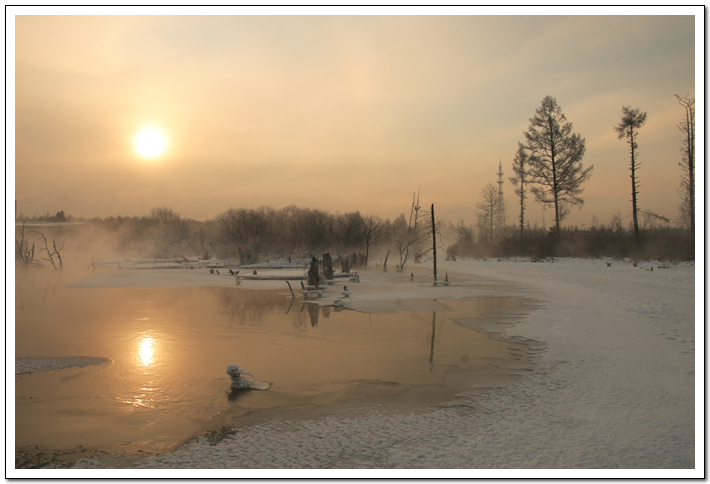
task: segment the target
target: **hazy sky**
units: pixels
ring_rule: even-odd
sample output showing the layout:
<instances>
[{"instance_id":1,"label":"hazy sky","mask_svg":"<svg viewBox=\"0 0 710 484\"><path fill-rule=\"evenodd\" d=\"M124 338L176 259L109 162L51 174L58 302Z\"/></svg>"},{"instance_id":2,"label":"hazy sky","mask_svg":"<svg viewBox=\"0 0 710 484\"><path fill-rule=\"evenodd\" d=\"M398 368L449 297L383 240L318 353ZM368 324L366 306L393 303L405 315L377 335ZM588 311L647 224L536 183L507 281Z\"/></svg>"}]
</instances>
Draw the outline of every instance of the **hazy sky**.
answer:
<instances>
[{"instance_id":1,"label":"hazy sky","mask_svg":"<svg viewBox=\"0 0 710 484\"><path fill-rule=\"evenodd\" d=\"M695 94L696 75L703 76L702 64L696 69L696 33L702 38L703 7L692 9L617 10L630 14L665 13L669 15L535 16L460 15L314 16L169 15L170 9L158 10L154 16L123 15L115 16L19 15L15 17L15 195L20 213L31 215L62 210L75 216L144 215L154 206L167 206L188 217L205 221L230 208L270 205L277 209L291 204L334 212L360 211L392 218L409 211L413 192L421 187L421 205L436 204L437 217L475 223L475 205L485 184L496 182L499 158L503 165L509 220L514 225L517 216L512 184L508 183L513 157L532 116L546 94L555 98L586 143L585 166L596 166L583 194L583 210L574 208L563 224L589 224L593 215L605 223L618 211L627 223L631 214L628 145L613 132L624 104L648 112L648 122L640 131L640 206L675 219L679 201L681 132L676 127L685 113L672 94ZM134 136L144 125L162 129L169 143L164 155L150 161L140 157L134 146ZM530 199L530 217L542 224L541 209ZM699 133L703 134L703 99L697 96ZM549 227L553 211L544 214Z\"/></svg>"}]
</instances>

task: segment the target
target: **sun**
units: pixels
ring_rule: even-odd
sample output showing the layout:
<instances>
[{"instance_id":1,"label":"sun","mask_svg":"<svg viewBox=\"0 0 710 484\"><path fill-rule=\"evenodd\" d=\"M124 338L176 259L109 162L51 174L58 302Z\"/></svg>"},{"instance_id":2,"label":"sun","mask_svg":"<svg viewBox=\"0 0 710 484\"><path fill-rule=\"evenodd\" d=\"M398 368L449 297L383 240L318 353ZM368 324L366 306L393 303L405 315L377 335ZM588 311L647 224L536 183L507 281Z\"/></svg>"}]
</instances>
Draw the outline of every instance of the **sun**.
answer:
<instances>
[{"instance_id":1,"label":"sun","mask_svg":"<svg viewBox=\"0 0 710 484\"><path fill-rule=\"evenodd\" d=\"M163 133L159 129L152 127L148 127L143 129L134 137L134 144L137 151L142 157L150 159L155 158L164 153L167 147L167 140Z\"/></svg>"}]
</instances>

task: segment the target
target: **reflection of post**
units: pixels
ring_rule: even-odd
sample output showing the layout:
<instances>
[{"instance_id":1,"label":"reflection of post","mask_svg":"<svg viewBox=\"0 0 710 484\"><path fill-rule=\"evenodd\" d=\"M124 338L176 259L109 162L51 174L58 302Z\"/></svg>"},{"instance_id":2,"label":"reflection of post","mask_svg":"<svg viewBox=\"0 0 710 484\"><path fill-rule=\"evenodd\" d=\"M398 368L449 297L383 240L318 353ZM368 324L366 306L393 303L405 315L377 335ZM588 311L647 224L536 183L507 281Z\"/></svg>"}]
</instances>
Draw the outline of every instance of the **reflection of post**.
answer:
<instances>
[{"instance_id":1,"label":"reflection of post","mask_svg":"<svg viewBox=\"0 0 710 484\"><path fill-rule=\"evenodd\" d=\"M290 311L292 307L295 300L295 299L292 298L288 308L285 313L286 314L288 314Z\"/></svg>"},{"instance_id":2,"label":"reflection of post","mask_svg":"<svg viewBox=\"0 0 710 484\"><path fill-rule=\"evenodd\" d=\"M309 314L310 320L312 327L316 327L318 324L318 320L320 307L314 304L307 304L308 308L307 309Z\"/></svg>"},{"instance_id":3,"label":"reflection of post","mask_svg":"<svg viewBox=\"0 0 710 484\"><path fill-rule=\"evenodd\" d=\"M433 312L432 323L432 333L431 340L430 357L429 361L433 368L434 345L435 341L436 321L436 311Z\"/></svg>"}]
</instances>

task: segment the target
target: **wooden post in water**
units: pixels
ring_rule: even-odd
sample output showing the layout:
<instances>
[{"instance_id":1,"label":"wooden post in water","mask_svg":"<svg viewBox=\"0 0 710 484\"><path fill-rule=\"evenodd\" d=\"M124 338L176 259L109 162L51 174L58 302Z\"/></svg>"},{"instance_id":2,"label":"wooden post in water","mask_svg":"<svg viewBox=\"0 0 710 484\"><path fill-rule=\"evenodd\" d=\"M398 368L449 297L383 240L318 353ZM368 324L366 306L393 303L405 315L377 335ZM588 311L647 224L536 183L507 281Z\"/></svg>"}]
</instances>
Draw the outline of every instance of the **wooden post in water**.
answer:
<instances>
[{"instance_id":1,"label":"wooden post in water","mask_svg":"<svg viewBox=\"0 0 710 484\"><path fill-rule=\"evenodd\" d=\"M437 281L437 269L436 246L436 230L435 223L434 204L432 204L431 207L432 232L433 244L433 265L434 283L438 282Z\"/></svg>"}]
</instances>

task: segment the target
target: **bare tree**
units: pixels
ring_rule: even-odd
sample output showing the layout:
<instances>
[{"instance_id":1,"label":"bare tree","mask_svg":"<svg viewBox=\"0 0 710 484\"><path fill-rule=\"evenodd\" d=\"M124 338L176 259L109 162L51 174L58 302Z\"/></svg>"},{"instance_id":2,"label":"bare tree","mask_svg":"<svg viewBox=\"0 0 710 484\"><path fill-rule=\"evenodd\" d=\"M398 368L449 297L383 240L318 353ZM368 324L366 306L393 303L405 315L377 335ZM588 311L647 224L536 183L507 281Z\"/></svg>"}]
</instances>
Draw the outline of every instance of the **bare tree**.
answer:
<instances>
[{"instance_id":1,"label":"bare tree","mask_svg":"<svg viewBox=\"0 0 710 484\"><path fill-rule=\"evenodd\" d=\"M337 254L342 258L345 254L349 253L356 248L361 246L364 241L363 224L363 219L359 211L347 213L333 217L332 234L332 244Z\"/></svg>"},{"instance_id":2,"label":"bare tree","mask_svg":"<svg viewBox=\"0 0 710 484\"><path fill-rule=\"evenodd\" d=\"M196 229L195 222L181 218L180 214L167 207L155 207L145 216L140 217L120 218L110 222L117 231L120 226L119 237L121 250L148 255L157 259L180 256L184 257L186 253L196 250L200 242L206 244L210 243L202 233L202 240L198 240L200 235Z\"/></svg>"},{"instance_id":3,"label":"bare tree","mask_svg":"<svg viewBox=\"0 0 710 484\"><path fill-rule=\"evenodd\" d=\"M638 212L641 216L641 227L643 230L650 229L655 229L660 225L666 228L670 222L670 219L664 216L658 214L650 210L639 209Z\"/></svg>"},{"instance_id":4,"label":"bare tree","mask_svg":"<svg viewBox=\"0 0 710 484\"><path fill-rule=\"evenodd\" d=\"M560 232L560 222L569 212L569 205L581 206L584 202L580 196L583 191L583 183L591 177L593 165L585 169L581 162L585 152L585 140L578 135L572 133L572 123L568 122L556 100L550 96L546 96L530 121L530 127L524 134L526 141L525 149L528 153L530 182L533 186L531 190L537 201L543 205L553 205L555 212L555 230L558 237Z\"/></svg>"},{"instance_id":5,"label":"bare tree","mask_svg":"<svg viewBox=\"0 0 710 484\"><path fill-rule=\"evenodd\" d=\"M365 259L365 268L367 265L369 258L370 247L376 244L383 236L385 232L385 224L378 216L370 215L363 219L363 228L366 248Z\"/></svg>"},{"instance_id":6,"label":"bare tree","mask_svg":"<svg viewBox=\"0 0 710 484\"><path fill-rule=\"evenodd\" d=\"M522 143L518 143L518 150L515 155L512 167L515 176L509 178L509 181L514 185L516 194L519 198L520 202L520 213L519 217L520 231L521 244L524 238L524 214L526 206L525 201L527 197L526 192L528 158L525 147Z\"/></svg>"},{"instance_id":7,"label":"bare tree","mask_svg":"<svg viewBox=\"0 0 710 484\"><path fill-rule=\"evenodd\" d=\"M46 237L40 232L32 230L31 232L36 234L42 238L44 242L44 247L39 249L41 254L43 250L47 254L47 258L43 259L51 263L54 269L63 269L63 261L61 257L61 251L63 250L63 246L66 239L63 240L58 248L56 244L56 241L52 240L52 248L50 249L48 241Z\"/></svg>"},{"instance_id":8,"label":"bare tree","mask_svg":"<svg viewBox=\"0 0 710 484\"><path fill-rule=\"evenodd\" d=\"M678 101L685 110L685 119L677 126L683 134L681 151L682 155L682 160L679 164L683 171L680 193L681 197L681 217L685 226L689 228L693 236L695 232L695 217L694 174L695 146L695 116L694 99L687 94L683 96L675 95Z\"/></svg>"},{"instance_id":9,"label":"bare tree","mask_svg":"<svg viewBox=\"0 0 710 484\"><path fill-rule=\"evenodd\" d=\"M333 228L334 224L333 217L327 213L316 209L300 208L292 205L283 209L279 213L280 232L283 246L287 256L293 255L300 257L312 256L321 253L329 248L333 239Z\"/></svg>"},{"instance_id":10,"label":"bare tree","mask_svg":"<svg viewBox=\"0 0 710 484\"><path fill-rule=\"evenodd\" d=\"M641 112L638 108L634 109L624 106L622 109L622 115L620 123L614 126L614 130L617 132L619 139L625 138L628 140L630 152L630 167L632 187L633 226L635 239L637 243L640 241L640 234L638 220L638 188L637 171L639 167L638 156L638 144L635 142L638 135L638 129L645 124L647 117L647 112Z\"/></svg>"},{"instance_id":11,"label":"bare tree","mask_svg":"<svg viewBox=\"0 0 710 484\"><path fill-rule=\"evenodd\" d=\"M151 240L154 248L153 255L156 258L165 258L177 255L183 255L196 237L188 221L181 218L178 212L166 207L156 207L151 210L148 216L148 221L151 227Z\"/></svg>"},{"instance_id":12,"label":"bare tree","mask_svg":"<svg viewBox=\"0 0 710 484\"><path fill-rule=\"evenodd\" d=\"M407 226L402 223L397 223L400 219L395 220L396 231L394 237L395 246L399 255L399 263L397 266L397 271L402 272L413 255L417 253L421 255L428 253L432 248L428 248L423 250L421 246L423 241L428 238L431 233L431 224L427 223L430 216L429 212L422 211L418 213L420 223L413 226ZM404 222L404 218L401 215L401 221Z\"/></svg>"},{"instance_id":13,"label":"bare tree","mask_svg":"<svg viewBox=\"0 0 710 484\"><path fill-rule=\"evenodd\" d=\"M245 264L257 262L260 253L269 248L274 243L274 230L275 212L273 208L265 206L254 209L232 209L218 216L224 238L237 247L240 263Z\"/></svg>"},{"instance_id":14,"label":"bare tree","mask_svg":"<svg viewBox=\"0 0 710 484\"><path fill-rule=\"evenodd\" d=\"M29 241L25 239L25 223L23 222L19 237L15 239L15 260L20 262L22 266L26 269L34 264L35 244L33 241L31 248L29 245Z\"/></svg>"},{"instance_id":15,"label":"bare tree","mask_svg":"<svg viewBox=\"0 0 710 484\"><path fill-rule=\"evenodd\" d=\"M498 194L498 190L489 182L481 191L481 198L476 204L477 210L478 226L481 240L488 240L489 244L493 244L495 234L498 229L503 226L505 222L505 217L500 214L504 213L503 206L503 202Z\"/></svg>"},{"instance_id":16,"label":"bare tree","mask_svg":"<svg viewBox=\"0 0 710 484\"><path fill-rule=\"evenodd\" d=\"M614 231L618 233L624 232L623 231L623 225L621 216L620 212L618 212L612 216L610 222L609 227Z\"/></svg>"},{"instance_id":17,"label":"bare tree","mask_svg":"<svg viewBox=\"0 0 710 484\"><path fill-rule=\"evenodd\" d=\"M460 218L455 229L457 238L455 242L461 246L466 246L470 247L475 243L474 237L474 233L472 228L465 225L464 220Z\"/></svg>"}]
</instances>

